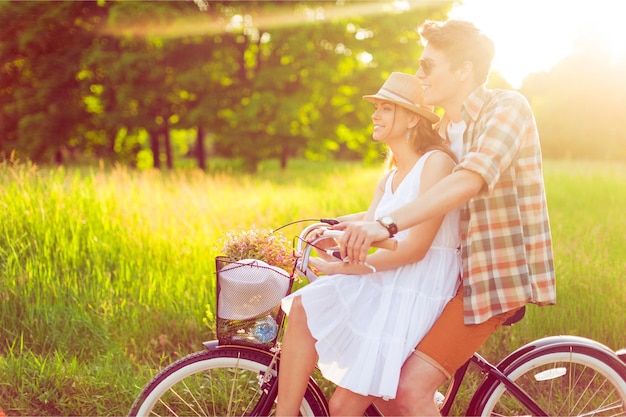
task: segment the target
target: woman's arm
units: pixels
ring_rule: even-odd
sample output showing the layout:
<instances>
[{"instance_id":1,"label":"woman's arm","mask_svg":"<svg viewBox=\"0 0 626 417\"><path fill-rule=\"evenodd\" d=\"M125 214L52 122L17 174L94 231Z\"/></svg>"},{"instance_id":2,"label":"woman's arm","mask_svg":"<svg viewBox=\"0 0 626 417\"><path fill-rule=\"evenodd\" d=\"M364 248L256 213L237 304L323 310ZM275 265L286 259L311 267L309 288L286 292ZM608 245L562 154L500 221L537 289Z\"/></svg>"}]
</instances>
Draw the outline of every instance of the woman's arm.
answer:
<instances>
[{"instance_id":1,"label":"woman's arm","mask_svg":"<svg viewBox=\"0 0 626 417\"><path fill-rule=\"evenodd\" d=\"M424 257L437 233L445 215L446 211L441 211L417 225L410 228L408 237L399 243L395 251L380 249L373 253L363 257L361 263L347 262L332 265L327 268L323 265L318 268L323 272L329 274L341 273L356 274L371 272L373 268L378 271L393 269L406 264L419 261ZM424 196L439 183L449 176L454 166L454 162L444 153L438 152L431 155L426 162L421 176L419 196ZM385 232L383 236L375 240L381 240L388 237L387 230L378 225ZM370 250L368 245L366 253Z\"/></svg>"},{"instance_id":2,"label":"woman's arm","mask_svg":"<svg viewBox=\"0 0 626 417\"><path fill-rule=\"evenodd\" d=\"M400 231L421 223L432 217L445 213L464 204L479 193L485 184L483 178L473 171L461 169L456 171L444 178L427 192L390 214L395 221ZM372 242L388 238L388 231L376 221L362 221L360 222L346 222L333 226L333 229L346 231L340 242L341 255L350 259L354 262L363 262Z\"/></svg>"}]
</instances>

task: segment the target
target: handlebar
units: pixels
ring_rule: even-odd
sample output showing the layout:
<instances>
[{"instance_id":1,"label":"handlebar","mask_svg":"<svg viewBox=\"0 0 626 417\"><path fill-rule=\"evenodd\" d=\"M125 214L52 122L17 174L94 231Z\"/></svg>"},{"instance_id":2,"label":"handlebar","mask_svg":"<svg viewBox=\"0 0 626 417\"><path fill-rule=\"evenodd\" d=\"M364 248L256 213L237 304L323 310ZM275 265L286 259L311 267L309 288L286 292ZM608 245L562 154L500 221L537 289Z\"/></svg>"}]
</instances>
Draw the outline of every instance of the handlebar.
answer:
<instances>
[{"instance_id":1,"label":"handlebar","mask_svg":"<svg viewBox=\"0 0 626 417\"><path fill-rule=\"evenodd\" d=\"M296 270L299 275L312 282L319 277L309 267L309 260L312 250L318 249L317 244L323 240L339 238L344 235L344 231L334 230L324 230L322 234L311 242L307 241L308 235L314 230L328 227L329 222L322 222L313 224L304 229L299 235L294 249L301 254L301 258L296 265ZM387 249L392 251L396 249L398 244L397 240L389 238L384 240L371 243L371 247ZM338 251L327 251L327 253L337 256Z\"/></svg>"}]
</instances>

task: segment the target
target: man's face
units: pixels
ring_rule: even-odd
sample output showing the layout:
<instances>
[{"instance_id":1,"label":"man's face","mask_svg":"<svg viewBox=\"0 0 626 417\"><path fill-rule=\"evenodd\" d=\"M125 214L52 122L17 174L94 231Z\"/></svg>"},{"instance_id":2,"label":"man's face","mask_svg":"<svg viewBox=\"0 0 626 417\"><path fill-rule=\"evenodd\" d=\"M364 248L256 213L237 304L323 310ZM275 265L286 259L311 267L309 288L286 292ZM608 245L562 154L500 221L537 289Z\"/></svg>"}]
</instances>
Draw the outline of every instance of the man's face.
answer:
<instances>
[{"instance_id":1,"label":"man's face","mask_svg":"<svg viewBox=\"0 0 626 417\"><path fill-rule=\"evenodd\" d=\"M446 56L442 51L432 47L428 43L424 49L419 61L420 65L416 75L422 81L424 92L425 103L429 105L439 106L447 110L446 107L455 102L459 91L458 87L460 82L457 71L452 68L451 64Z\"/></svg>"}]
</instances>

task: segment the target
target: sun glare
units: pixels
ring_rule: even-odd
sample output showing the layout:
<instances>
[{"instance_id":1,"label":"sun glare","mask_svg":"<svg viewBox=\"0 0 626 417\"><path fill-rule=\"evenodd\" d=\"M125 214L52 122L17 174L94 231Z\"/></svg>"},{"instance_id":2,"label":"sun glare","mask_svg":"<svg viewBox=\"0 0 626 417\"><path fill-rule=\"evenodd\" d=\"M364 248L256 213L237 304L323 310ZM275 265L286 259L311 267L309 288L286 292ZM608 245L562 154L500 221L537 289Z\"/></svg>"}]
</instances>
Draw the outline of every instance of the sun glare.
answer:
<instances>
[{"instance_id":1,"label":"sun glare","mask_svg":"<svg viewBox=\"0 0 626 417\"><path fill-rule=\"evenodd\" d=\"M622 21L626 11L626 0L457 0L457 5L449 12L449 17L471 20L484 30L495 42L496 54L492 67L517 89L529 73L549 70L554 65L572 53L577 42L598 42L598 49L608 50L614 59L626 59L626 26ZM306 5L301 8L270 12L261 9L251 14L231 16L230 20L206 10L209 0L193 0L202 12L188 19L184 23L170 22L158 25L148 22L135 21L133 25L111 26L104 30L115 35L173 37L200 34L214 34L232 30L244 30L255 36L259 36L255 28L261 27L270 28L300 25L334 18L373 15L385 13L400 13L414 7L424 7L428 2L424 0L391 0L349 3L334 5L330 4L314 8ZM350 31L358 39L366 39L376 35L366 28L359 29L355 27ZM364 63L373 58L364 53L360 58Z\"/></svg>"},{"instance_id":2,"label":"sun glare","mask_svg":"<svg viewBox=\"0 0 626 417\"><path fill-rule=\"evenodd\" d=\"M524 77L530 73L549 70L553 65L573 52L576 42L588 40L597 41L610 52L613 59L623 59L626 52L626 26L622 22L626 6L626 2L619 0L466 0L450 12L450 17L472 20L495 41L496 51L493 67L499 72L515 87L520 87Z\"/></svg>"}]
</instances>

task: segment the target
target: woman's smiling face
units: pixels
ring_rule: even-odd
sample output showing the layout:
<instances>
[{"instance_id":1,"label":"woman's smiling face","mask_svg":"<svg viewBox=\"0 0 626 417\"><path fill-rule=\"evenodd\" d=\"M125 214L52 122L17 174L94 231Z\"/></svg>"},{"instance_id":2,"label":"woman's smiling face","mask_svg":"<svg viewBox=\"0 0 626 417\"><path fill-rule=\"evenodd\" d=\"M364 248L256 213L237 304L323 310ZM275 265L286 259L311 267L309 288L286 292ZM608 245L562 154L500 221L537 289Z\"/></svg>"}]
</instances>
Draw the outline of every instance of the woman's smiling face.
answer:
<instances>
[{"instance_id":1,"label":"woman's smiling face","mask_svg":"<svg viewBox=\"0 0 626 417\"><path fill-rule=\"evenodd\" d=\"M374 103L375 109L371 116L373 124L373 132L372 136L374 140L381 142L388 142L392 139L398 137L403 138L408 128L410 115L408 111L404 111L400 106L397 106L393 103L380 100Z\"/></svg>"}]
</instances>

